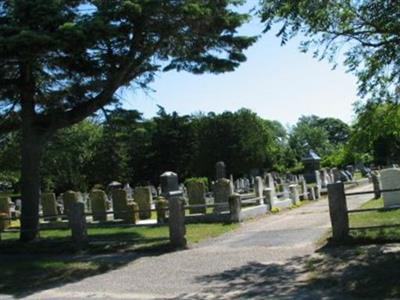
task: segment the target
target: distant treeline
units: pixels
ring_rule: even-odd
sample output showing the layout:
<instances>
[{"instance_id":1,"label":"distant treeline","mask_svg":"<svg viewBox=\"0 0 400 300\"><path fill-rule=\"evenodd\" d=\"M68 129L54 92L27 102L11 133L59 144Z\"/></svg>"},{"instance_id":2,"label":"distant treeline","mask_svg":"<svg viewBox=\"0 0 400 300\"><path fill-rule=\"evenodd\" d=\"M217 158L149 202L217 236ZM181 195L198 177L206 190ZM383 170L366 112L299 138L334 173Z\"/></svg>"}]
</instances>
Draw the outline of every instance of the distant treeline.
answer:
<instances>
[{"instance_id":1,"label":"distant treeline","mask_svg":"<svg viewBox=\"0 0 400 300\"><path fill-rule=\"evenodd\" d=\"M299 173L302 169L301 159L308 150L312 149L322 156L322 166L343 166L359 162L364 163L386 164L399 160L400 146L400 110L396 104L369 104L356 107L357 119L351 127L338 119L313 116L302 116L292 128L285 128L280 122L263 119L249 109L241 109L235 112L199 114L181 116L175 112L168 114L162 107L153 119L144 119L139 111L118 108L89 119L55 134L47 146L41 168L43 177L42 190L64 191L68 189L86 190L97 184L106 185L112 181L128 182L133 185L151 182L157 184L161 173L168 170L177 172L182 180L191 177L203 177L214 178L215 163L221 160L226 163L228 174L232 174L236 177L263 170ZM0 137L0 181L9 181L18 188L20 161L19 149L20 137L17 132Z\"/></svg>"}]
</instances>

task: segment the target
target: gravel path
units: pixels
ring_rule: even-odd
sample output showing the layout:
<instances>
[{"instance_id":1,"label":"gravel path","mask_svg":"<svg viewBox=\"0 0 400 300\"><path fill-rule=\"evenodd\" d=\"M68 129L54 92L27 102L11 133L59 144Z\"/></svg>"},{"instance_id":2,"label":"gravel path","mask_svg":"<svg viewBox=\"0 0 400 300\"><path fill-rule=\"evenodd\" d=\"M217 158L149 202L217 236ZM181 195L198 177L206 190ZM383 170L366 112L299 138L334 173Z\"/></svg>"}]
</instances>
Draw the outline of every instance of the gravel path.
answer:
<instances>
[{"instance_id":1,"label":"gravel path","mask_svg":"<svg viewBox=\"0 0 400 300\"><path fill-rule=\"evenodd\" d=\"M312 254L316 249L316 244L330 227L327 199L323 199L296 209L265 217L245 223L237 230L214 239L203 242L187 250L149 257L142 257L116 270L59 287L31 295L28 299L79 299L83 298L102 299L257 299L277 298L289 299L294 297L308 299L321 295L294 294L292 282L301 280L301 274L295 269L300 267L302 257ZM370 195L351 197L349 208L357 207L372 197ZM358 191L371 189L371 185L364 185L351 190Z\"/></svg>"}]
</instances>

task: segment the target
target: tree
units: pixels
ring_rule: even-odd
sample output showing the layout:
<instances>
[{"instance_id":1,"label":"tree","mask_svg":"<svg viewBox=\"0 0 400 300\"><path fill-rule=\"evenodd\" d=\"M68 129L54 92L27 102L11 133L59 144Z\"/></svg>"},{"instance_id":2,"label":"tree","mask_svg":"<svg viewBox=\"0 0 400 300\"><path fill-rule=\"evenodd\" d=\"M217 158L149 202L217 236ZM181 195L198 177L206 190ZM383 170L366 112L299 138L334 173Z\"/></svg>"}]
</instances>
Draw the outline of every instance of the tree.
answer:
<instances>
[{"instance_id":1,"label":"tree","mask_svg":"<svg viewBox=\"0 0 400 300\"><path fill-rule=\"evenodd\" d=\"M21 177L22 207L20 240L25 241L35 240L38 230L38 218L40 187L40 163L44 146L52 135L59 129L78 123L101 108L118 100L114 96L121 88L134 84L144 89L158 71L183 70L198 74L206 72L217 73L234 70L245 58L243 51L254 42L256 38L237 35L236 29L248 20L248 15L236 12L232 9L243 1L233 0L174 0L168 1L122 0L109 1L89 0L16 0L0 2L0 132L21 129Z\"/></svg>"},{"instance_id":2,"label":"tree","mask_svg":"<svg viewBox=\"0 0 400 300\"><path fill-rule=\"evenodd\" d=\"M400 1L386 0L362 0L358 1L350 0L324 1L304 0L263 0L260 14L266 25L265 31L270 31L274 24L279 24L280 28L278 35L282 40L282 44L286 44L287 40L299 34L302 36L301 50L306 51L311 48L315 49L314 55L322 59L327 58L331 61L335 60L339 51L344 50L345 64L350 72L355 72L359 80L359 91L362 97L372 92L372 95L380 95L379 99L390 97L395 93L396 86L400 86Z\"/></svg>"},{"instance_id":3,"label":"tree","mask_svg":"<svg viewBox=\"0 0 400 300\"><path fill-rule=\"evenodd\" d=\"M289 141L290 146L296 154L297 158L300 159L310 150L315 150L319 155L324 156L330 155L334 151L338 149L348 141L350 132L350 127L341 120L333 118L321 118L312 114L311 116L302 116L298 121L296 125L291 131Z\"/></svg>"},{"instance_id":4,"label":"tree","mask_svg":"<svg viewBox=\"0 0 400 300\"><path fill-rule=\"evenodd\" d=\"M167 114L164 108L160 107L158 114L154 119L153 117L154 128L151 139L151 156L147 158L149 163L152 167L152 174L151 181L155 183L159 183L159 177L162 172L169 171L177 172L181 178L187 178L190 174L190 170L195 150L195 133L189 116L179 116L175 111L171 114Z\"/></svg>"},{"instance_id":5,"label":"tree","mask_svg":"<svg viewBox=\"0 0 400 300\"><path fill-rule=\"evenodd\" d=\"M354 123L350 141L350 148L353 153L366 153L372 155L374 163L381 165L388 165L393 163L397 163L400 159L400 107L394 103L371 103L371 102L364 105L359 105L356 110L357 116L355 124Z\"/></svg>"},{"instance_id":6,"label":"tree","mask_svg":"<svg viewBox=\"0 0 400 300\"><path fill-rule=\"evenodd\" d=\"M317 118L314 126L318 126L323 128L327 133L329 142L335 146L337 146L343 144L347 142L350 136L350 126L345 123L339 119L328 117L330 118Z\"/></svg>"},{"instance_id":7,"label":"tree","mask_svg":"<svg viewBox=\"0 0 400 300\"><path fill-rule=\"evenodd\" d=\"M272 166L268 159L271 153L270 145L273 143L272 133L266 125L264 121L253 112L247 109L241 109L236 112L225 112L219 115L211 113L205 116L200 116L194 120L196 129L196 139L198 144L194 161L193 176L206 176L210 178L215 178L215 163L218 161L224 161L227 166L227 171L235 176L243 175L249 172L253 169Z\"/></svg>"},{"instance_id":8,"label":"tree","mask_svg":"<svg viewBox=\"0 0 400 300\"><path fill-rule=\"evenodd\" d=\"M90 185L99 184L106 186L112 181L119 181L123 183L127 181L132 177L132 173L130 164L131 156L131 144L141 141L133 141L137 128L141 127L142 114L135 110L127 110L120 108L114 110L106 113L106 117L104 121L101 125L102 131L102 136L94 145L94 154L89 164L90 166L87 170Z\"/></svg>"},{"instance_id":9,"label":"tree","mask_svg":"<svg viewBox=\"0 0 400 300\"><path fill-rule=\"evenodd\" d=\"M90 185L91 173L87 172L92 169L89 163L93 161L95 154L95 146L102 138L102 129L100 125L92 120L88 119L72 126L61 130L51 137L45 148L41 165L42 185L42 189L53 191L60 193L69 190L80 190L87 191Z\"/></svg>"}]
</instances>

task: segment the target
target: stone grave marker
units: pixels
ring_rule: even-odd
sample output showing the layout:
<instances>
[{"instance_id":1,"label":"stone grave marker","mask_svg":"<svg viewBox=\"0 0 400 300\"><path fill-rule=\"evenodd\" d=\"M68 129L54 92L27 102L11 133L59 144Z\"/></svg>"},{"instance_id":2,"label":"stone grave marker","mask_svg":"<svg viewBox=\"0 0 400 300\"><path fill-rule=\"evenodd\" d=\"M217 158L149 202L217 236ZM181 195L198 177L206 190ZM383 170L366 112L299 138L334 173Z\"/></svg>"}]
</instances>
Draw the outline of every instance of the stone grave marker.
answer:
<instances>
[{"instance_id":1,"label":"stone grave marker","mask_svg":"<svg viewBox=\"0 0 400 300\"><path fill-rule=\"evenodd\" d=\"M89 196L89 200L90 199L93 217L93 220L103 222L107 221L107 196L103 190L98 189L94 189L90 192Z\"/></svg>"},{"instance_id":2,"label":"stone grave marker","mask_svg":"<svg viewBox=\"0 0 400 300\"><path fill-rule=\"evenodd\" d=\"M134 201L138 204L139 210L139 218L142 219L150 219L151 217L151 210L150 212L152 200L152 195L150 187L146 186L147 187L136 187L134 191Z\"/></svg>"},{"instance_id":3,"label":"stone grave marker","mask_svg":"<svg viewBox=\"0 0 400 300\"><path fill-rule=\"evenodd\" d=\"M189 205L206 205L205 194L206 189L204 183L199 181L188 181L187 184L187 193L189 201ZM191 214L198 213L202 213L202 214L206 213L206 208L205 206L203 207L194 207L189 209L189 210Z\"/></svg>"},{"instance_id":4,"label":"stone grave marker","mask_svg":"<svg viewBox=\"0 0 400 300\"><path fill-rule=\"evenodd\" d=\"M53 193L42 193L41 196L41 200L43 215L45 220L54 221L58 220L57 219L58 212L57 208L56 195Z\"/></svg>"},{"instance_id":5,"label":"stone grave marker","mask_svg":"<svg viewBox=\"0 0 400 300\"><path fill-rule=\"evenodd\" d=\"M394 189L399 189L400 187L400 169L396 168L391 168L389 169L385 169L381 171L381 182L382 188L383 190ZM400 191L395 191L393 192L383 192L382 194L384 202L384 207L387 207L396 206L400 205Z\"/></svg>"},{"instance_id":6,"label":"stone grave marker","mask_svg":"<svg viewBox=\"0 0 400 300\"><path fill-rule=\"evenodd\" d=\"M215 212L220 212L228 209L228 206L229 198L231 195L230 181L228 179L222 178L216 181L213 188L214 196L214 204L222 204L223 202L223 205L216 206L214 209Z\"/></svg>"}]
</instances>

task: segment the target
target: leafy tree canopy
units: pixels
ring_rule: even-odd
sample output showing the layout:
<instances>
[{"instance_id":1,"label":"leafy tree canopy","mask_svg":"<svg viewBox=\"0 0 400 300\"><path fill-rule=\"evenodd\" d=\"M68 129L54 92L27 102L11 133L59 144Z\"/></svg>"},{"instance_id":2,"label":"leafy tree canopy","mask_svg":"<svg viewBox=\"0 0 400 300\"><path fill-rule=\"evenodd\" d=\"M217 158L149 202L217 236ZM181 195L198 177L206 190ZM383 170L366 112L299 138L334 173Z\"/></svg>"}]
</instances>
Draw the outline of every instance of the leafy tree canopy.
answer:
<instances>
[{"instance_id":1,"label":"leafy tree canopy","mask_svg":"<svg viewBox=\"0 0 400 300\"><path fill-rule=\"evenodd\" d=\"M269 31L275 24L279 24L280 28L277 35L282 38L282 45L298 34L302 36L301 50L306 51L311 48L315 50L314 55L322 59L327 58L331 61L335 61L339 52L343 51L345 59L344 63L350 72L355 72L359 80L359 90L361 97L370 94L380 97L374 98L380 100L392 97L400 83L400 1L386 0L344 0L330 1L308 0L262 0L261 16L266 25L265 31Z\"/></svg>"},{"instance_id":2,"label":"leafy tree canopy","mask_svg":"<svg viewBox=\"0 0 400 300\"><path fill-rule=\"evenodd\" d=\"M57 130L78 123L105 106L117 101L116 93L123 87L134 85L145 88L158 71L181 70L199 74L207 72L218 73L234 70L245 58L244 51L255 41L254 37L240 36L236 30L249 19L249 15L236 12L234 7L244 2L239 0L174 0L164 1L142 0L116 0L112 1L96 0L1 0L0 8L0 132L22 129L21 154L21 186L23 202L21 216L21 240L28 241L37 238L40 189L40 163L45 143Z\"/></svg>"}]
</instances>

